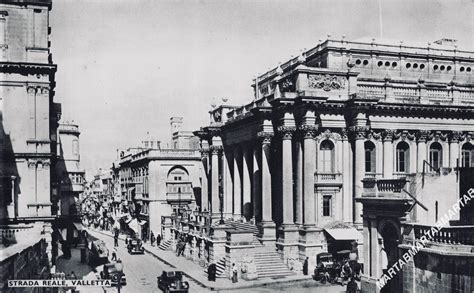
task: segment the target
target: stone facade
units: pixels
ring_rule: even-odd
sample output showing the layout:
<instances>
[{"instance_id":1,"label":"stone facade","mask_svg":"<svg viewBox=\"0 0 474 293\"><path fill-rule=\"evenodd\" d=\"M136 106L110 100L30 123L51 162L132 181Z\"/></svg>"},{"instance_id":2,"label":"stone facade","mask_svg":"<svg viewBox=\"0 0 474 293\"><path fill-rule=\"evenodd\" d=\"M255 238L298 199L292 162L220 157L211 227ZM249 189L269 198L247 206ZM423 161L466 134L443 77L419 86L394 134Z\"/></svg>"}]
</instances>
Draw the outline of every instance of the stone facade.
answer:
<instances>
[{"instance_id":1,"label":"stone facade","mask_svg":"<svg viewBox=\"0 0 474 293\"><path fill-rule=\"evenodd\" d=\"M218 219L221 206L225 217L255 223L260 229L259 238L272 240L285 258L304 260L308 256L311 270L315 263L315 257L319 252L328 251L331 240L328 227L340 221L361 230L368 227L362 215L362 203L360 199L369 185L381 187L373 191L375 196L384 192L385 182L389 188L405 188L398 180L409 182L416 192L423 189L420 173L450 172L461 164L474 166L468 158L473 150L470 137L474 129L474 93L472 89L472 52L435 44L417 47L402 43L386 43L369 40L352 41L329 39L257 78L254 87L256 93L253 101L241 107L225 105L215 107L211 112L211 123L194 133L201 137L204 177L208 182L208 193L203 193L201 210L210 210L213 218ZM369 253L362 238L352 240L359 242L359 260L364 260ZM457 196L453 193L438 202L439 212Z\"/></svg>"},{"instance_id":2,"label":"stone facade","mask_svg":"<svg viewBox=\"0 0 474 293\"><path fill-rule=\"evenodd\" d=\"M0 191L1 195L0 218L4 219L27 218L47 218L56 213L58 200L55 174L57 130L61 105L53 102L54 94L56 65L51 60L49 36L49 12L51 8L51 1L3 1L0 5L0 30L2 31L0 43L0 87L2 94L0 98L1 119L0 140L1 163L0 176L1 184Z\"/></svg>"}]
</instances>

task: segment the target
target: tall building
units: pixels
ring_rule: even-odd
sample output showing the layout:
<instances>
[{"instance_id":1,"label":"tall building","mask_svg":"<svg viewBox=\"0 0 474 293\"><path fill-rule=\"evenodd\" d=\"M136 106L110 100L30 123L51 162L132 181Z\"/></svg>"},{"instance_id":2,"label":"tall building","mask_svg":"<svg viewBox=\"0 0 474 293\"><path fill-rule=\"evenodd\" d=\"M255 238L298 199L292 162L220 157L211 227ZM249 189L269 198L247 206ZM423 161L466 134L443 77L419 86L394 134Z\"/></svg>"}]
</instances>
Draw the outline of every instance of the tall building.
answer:
<instances>
[{"instance_id":1,"label":"tall building","mask_svg":"<svg viewBox=\"0 0 474 293\"><path fill-rule=\"evenodd\" d=\"M3 0L0 4L0 178L0 219L2 223L0 228L1 238L0 279L41 278L47 277L53 256L52 249L52 231L51 224L57 211L58 192L57 187L57 180L55 176L57 131L61 110L60 104L54 102L54 94L56 65L52 62L49 37L51 30L49 26L49 15L52 5L52 0ZM5 282L0 290L4 291Z\"/></svg>"},{"instance_id":2,"label":"tall building","mask_svg":"<svg viewBox=\"0 0 474 293\"><path fill-rule=\"evenodd\" d=\"M201 210L211 210L215 235L206 237L192 234L199 248L202 242L213 250L211 262L224 260L227 268L243 254L257 254L262 245L278 251L284 263L302 262L308 257L310 272L315 267L317 253L354 249L365 266L365 290L374 290L375 281L386 268L381 264L384 237L388 236L384 252L391 264L396 258L402 237L402 225L407 222L429 224L446 212L459 196L456 178L458 167L474 167L472 137L474 130L473 52L462 50L444 41L428 44L409 44L387 40L364 39L349 41L343 38L327 40L258 77L254 84L255 98L242 106L221 105L211 110L211 123L195 133L201 137L204 176L209 182L208 193L202 193ZM232 250L234 232L241 220L259 228L253 244L242 248L238 254ZM218 220L221 207L226 216L227 236L221 239L214 237L219 229ZM418 206L409 210L415 196L428 207L428 212Z\"/></svg>"}]
</instances>

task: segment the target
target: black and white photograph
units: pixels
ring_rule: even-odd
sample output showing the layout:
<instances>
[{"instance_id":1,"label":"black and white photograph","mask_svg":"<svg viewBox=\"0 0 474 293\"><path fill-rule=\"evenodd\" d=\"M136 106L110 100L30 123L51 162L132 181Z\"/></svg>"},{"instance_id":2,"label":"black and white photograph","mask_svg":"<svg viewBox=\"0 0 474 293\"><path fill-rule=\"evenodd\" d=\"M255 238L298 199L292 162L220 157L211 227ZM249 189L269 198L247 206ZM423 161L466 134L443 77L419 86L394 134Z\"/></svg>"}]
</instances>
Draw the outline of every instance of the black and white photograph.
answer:
<instances>
[{"instance_id":1,"label":"black and white photograph","mask_svg":"<svg viewBox=\"0 0 474 293\"><path fill-rule=\"evenodd\" d=\"M463 0L0 0L0 293L199 293L204 292L239 293L474 293L474 1Z\"/></svg>"}]
</instances>

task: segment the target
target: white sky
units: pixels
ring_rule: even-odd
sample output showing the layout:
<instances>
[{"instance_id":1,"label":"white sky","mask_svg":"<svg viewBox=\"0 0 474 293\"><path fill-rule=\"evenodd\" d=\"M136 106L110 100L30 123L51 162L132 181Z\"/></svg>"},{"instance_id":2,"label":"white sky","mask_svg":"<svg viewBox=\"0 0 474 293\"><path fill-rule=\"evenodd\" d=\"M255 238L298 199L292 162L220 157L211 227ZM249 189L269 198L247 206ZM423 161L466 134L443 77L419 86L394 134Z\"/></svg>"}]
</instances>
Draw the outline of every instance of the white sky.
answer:
<instances>
[{"instance_id":1,"label":"white sky","mask_svg":"<svg viewBox=\"0 0 474 293\"><path fill-rule=\"evenodd\" d=\"M169 117L184 116L186 130L195 130L207 123L211 101L227 97L230 104L240 105L252 99L251 81L255 76L299 53L304 48L310 49L330 33L334 39L344 35L349 40L364 37L380 37L378 0L306 0L200 1L186 0L180 1L140 0L118 1L54 0L50 18L53 61L58 64L56 95L55 101L62 103L64 121L73 120L80 125L81 163L89 179L99 167L109 168L116 157L116 149L136 145L148 130L164 143L169 140ZM461 47L473 49L473 27L472 2L468 0L407 0L403 1L381 0L382 6L383 37L397 40L430 42L444 37L458 39Z\"/></svg>"}]
</instances>

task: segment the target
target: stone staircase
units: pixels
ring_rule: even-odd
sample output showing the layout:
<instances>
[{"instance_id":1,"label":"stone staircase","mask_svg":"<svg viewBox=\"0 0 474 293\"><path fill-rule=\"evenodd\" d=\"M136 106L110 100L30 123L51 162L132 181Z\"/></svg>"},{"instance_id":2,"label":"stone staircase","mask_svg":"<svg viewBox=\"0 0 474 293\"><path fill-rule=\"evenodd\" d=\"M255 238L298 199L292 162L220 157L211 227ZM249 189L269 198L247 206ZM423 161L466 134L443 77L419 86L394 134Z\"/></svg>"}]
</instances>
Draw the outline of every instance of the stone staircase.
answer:
<instances>
[{"instance_id":1,"label":"stone staircase","mask_svg":"<svg viewBox=\"0 0 474 293\"><path fill-rule=\"evenodd\" d=\"M216 264L216 268L217 270L216 274L216 278L227 278L228 276L226 270L226 263L225 258L221 258ZM204 271L207 276L207 269L206 267Z\"/></svg>"},{"instance_id":2,"label":"stone staircase","mask_svg":"<svg viewBox=\"0 0 474 293\"><path fill-rule=\"evenodd\" d=\"M296 274L288 268L281 258L279 253L274 249L270 247L266 247L258 240L257 236L259 232L257 227L250 223L246 223L234 221L230 221L226 223L226 224L238 230L243 231L249 231L253 233L253 245L256 247L253 249L254 257L254 261L257 270L258 278L280 278L292 275Z\"/></svg>"},{"instance_id":3,"label":"stone staircase","mask_svg":"<svg viewBox=\"0 0 474 293\"><path fill-rule=\"evenodd\" d=\"M258 278L280 278L296 274L290 270L283 262L279 254L275 251L261 251L261 250L254 253L254 262L256 266L257 270Z\"/></svg>"},{"instance_id":4,"label":"stone staircase","mask_svg":"<svg viewBox=\"0 0 474 293\"><path fill-rule=\"evenodd\" d=\"M171 245L172 241L173 240L169 239L165 241L161 241L160 245L158 247L159 249L164 250L169 250L171 249Z\"/></svg>"}]
</instances>

